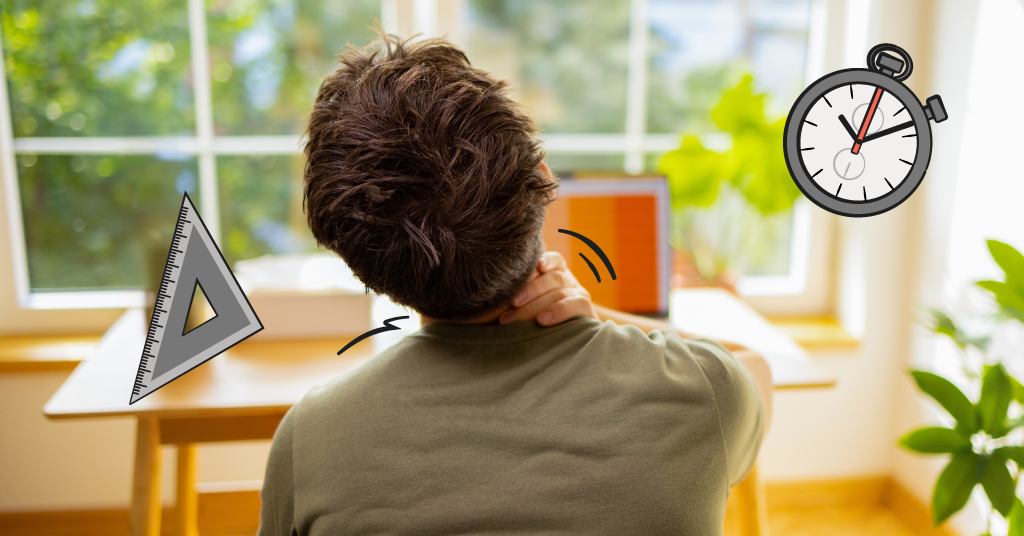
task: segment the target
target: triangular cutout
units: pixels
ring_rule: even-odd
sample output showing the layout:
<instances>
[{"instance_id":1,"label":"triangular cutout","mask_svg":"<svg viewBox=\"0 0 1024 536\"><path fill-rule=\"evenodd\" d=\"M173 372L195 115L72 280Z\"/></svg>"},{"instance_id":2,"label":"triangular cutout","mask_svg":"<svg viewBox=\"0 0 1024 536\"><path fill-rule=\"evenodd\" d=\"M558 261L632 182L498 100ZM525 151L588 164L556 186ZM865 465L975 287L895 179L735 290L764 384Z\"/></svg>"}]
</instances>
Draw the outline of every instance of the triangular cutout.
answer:
<instances>
[{"instance_id":1,"label":"triangular cutout","mask_svg":"<svg viewBox=\"0 0 1024 536\"><path fill-rule=\"evenodd\" d=\"M197 278L193 291L192 300L189 306L186 322L183 328L182 337L218 317L216 310L209 301L202 287L201 283ZM207 312L212 310L212 316Z\"/></svg>"},{"instance_id":2,"label":"triangular cutout","mask_svg":"<svg viewBox=\"0 0 1024 536\"><path fill-rule=\"evenodd\" d=\"M135 402L263 329L262 325L186 192L183 199L163 276L129 404ZM190 329L185 327L197 295L201 295L215 312L213 317Z\"/></svg>"}]
</instances>

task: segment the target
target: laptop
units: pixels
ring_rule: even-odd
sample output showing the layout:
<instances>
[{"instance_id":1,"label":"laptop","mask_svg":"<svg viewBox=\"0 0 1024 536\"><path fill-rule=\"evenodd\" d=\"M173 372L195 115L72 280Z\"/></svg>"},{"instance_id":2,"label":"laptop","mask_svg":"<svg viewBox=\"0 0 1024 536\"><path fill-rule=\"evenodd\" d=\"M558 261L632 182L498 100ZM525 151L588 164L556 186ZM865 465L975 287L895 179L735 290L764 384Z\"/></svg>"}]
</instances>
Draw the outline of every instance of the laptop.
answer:
<instances>
[{"instance_id":1,"label":"laptop","mask_svg":"<svg viewBox=\"0 0 1024 536\"><path fill-rule=\"evenodd\" d=\"M671 262L669 239L669 193L665 178L623 178L619 179L560 179L558 198L548 207L543 233L546 249L561 252L574 276L590 293L594 303L629 313L651 315L668 315ZM601 258L602 252L607 260Z\"/></svg>"}]
</instances>

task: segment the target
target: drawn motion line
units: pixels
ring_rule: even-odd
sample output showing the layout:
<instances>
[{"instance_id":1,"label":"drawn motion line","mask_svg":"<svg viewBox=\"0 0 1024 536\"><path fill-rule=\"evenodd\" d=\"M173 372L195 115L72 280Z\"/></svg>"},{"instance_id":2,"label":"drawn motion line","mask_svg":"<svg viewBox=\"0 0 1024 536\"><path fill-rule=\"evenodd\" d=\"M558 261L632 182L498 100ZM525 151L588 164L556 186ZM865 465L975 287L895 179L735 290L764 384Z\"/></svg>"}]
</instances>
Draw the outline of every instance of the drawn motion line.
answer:
<instances>
[{"instance_id":1,"label":"drawn motion line","mask_svg":"<svg viewBox=\"0 0 1024 536\"><path fill-rule=\"evenodd\" d=\"M616 273L610 261L607 256L597 244L588 238L578 233L565 229L558 229L558 232L578 238L595 251L610 273L612 280L616 280ZM595 267L581 252L580 255L585 260L597 279L599 284L601 280Z\"/></svg>"},{"instance_id":2,"label":"drawn motion line","mask_svg":"<svg viewBox=\"0 0 1024 536\"><path fill-rule=\"evenodd\" d=\"M361 335L350 342L337 352L337 355L341 355L345 351L357 343L376 334L394 330L400 330L400 327L392 325L391 322L403 319L408 319L410 316L402 316L390 318L384 321L384 326L371 330Z\"/></svg>"}]
</instances>

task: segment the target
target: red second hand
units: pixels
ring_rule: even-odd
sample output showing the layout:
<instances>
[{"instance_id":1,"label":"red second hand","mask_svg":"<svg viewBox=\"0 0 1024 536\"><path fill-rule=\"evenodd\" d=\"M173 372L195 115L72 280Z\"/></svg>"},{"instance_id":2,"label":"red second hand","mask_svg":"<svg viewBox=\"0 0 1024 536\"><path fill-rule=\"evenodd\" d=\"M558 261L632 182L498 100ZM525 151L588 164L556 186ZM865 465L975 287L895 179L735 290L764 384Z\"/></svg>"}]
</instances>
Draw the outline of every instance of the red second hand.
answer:
<instances>
[{"instance_id":1,"label":"red second hand","mask_svg":"<svg viewBox=\"0 0 1024 536\"><path fill-rule=\"evenodd\" d=\"M875 90L871 104L865 116L859 131L857 139L855 142L851 151L854 154L858 154L862 143L866 134L874 113L876 109L881 96L884 90L880 87Z\"/></svg>"}]
</instances>

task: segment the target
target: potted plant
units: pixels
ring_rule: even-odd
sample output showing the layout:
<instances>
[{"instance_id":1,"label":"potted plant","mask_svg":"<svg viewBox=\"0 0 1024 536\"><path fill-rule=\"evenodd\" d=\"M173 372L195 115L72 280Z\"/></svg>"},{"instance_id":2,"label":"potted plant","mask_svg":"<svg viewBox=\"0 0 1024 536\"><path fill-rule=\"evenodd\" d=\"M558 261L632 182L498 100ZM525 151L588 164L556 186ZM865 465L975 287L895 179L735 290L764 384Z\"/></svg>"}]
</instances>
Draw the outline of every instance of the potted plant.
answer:
<instances>
[{"instance_id":1,"label":"potted plant","mask_svg":"<svg viewBox=\"0 0 1024 536\"><path fill-rule=\"evenodd\" d=\"M665 154L657 165L657 171L665 175L669 185L673 210L672 242L677 254L677 274L684 286L715 285L733 290L738 274L736 266L758 253L759 247L772 242L768 234L781 232L777 221L794 205L799 193L788 173L782 150L785 118L768 119L765 113L765 94L755 94L752 89L753 77L746 74L736 86L726 89L711 113L711 119L731 145L727 150L717 151L707 147L693 133L683 133L680 147ZM774 255L776 251L767 251L760 247L762 255Z\"/></svg>"},{"instance_id":2,"label":"potted plant","mask_svg":"<svg viewBox=\"0 0 1024 536\"><path fill-rule=\"evenodd\" d=\"M1024 536L1024 506L1016 491L1024 463L1024 434L1019 433L1024 424L1024 387L997 358L1003 357L992 342L1001 329L1019 329L1024 321L1024 255L1005 243L989 239L988 248L992 257L1006 275L1003 281L980 281L976 283L995 304L996 312L957 322L941 311L932 311L929 326L931 330L952 340L957 346L963 366L962 389L943 376L922 370L912 370L911 374L918 387L942 406L956 422L952 427L933 426L914 430L899 440L900 446L915 452L927 454L950 454L950 460L936 481L932 499L933 521L937 526L964 507L976 486L981 485L991 505L988 515L988 533L997 514L1007 521L1010 536ZM981 324L985 329L964 329L970 323Z\"/></svg>"}]
</instances>

